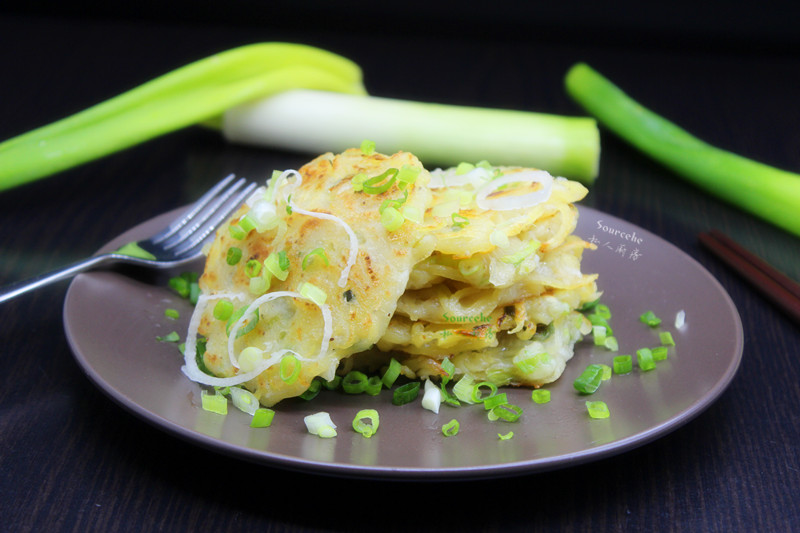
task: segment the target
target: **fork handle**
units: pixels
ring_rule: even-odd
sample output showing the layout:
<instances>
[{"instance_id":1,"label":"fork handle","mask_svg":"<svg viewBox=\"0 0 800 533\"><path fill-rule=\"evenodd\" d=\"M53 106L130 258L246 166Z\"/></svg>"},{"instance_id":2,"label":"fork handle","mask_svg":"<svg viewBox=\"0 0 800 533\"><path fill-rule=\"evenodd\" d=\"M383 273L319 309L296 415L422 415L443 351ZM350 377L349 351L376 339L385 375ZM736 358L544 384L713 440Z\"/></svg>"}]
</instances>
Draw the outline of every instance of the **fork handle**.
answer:
<instances>
[{"instance_id":1,"label":"fork handle","mask_svg":"<svg viewBox=\"0 0 800 533\"><path fill-rule=\"evenodd\" d=\"M38 288L66 279L70 278L80 273L104 264L115 261L111 254L101 254L71 264L38 276L10 284L0 288L0 303L1 303Z\"/></svg>"}]
</instances>

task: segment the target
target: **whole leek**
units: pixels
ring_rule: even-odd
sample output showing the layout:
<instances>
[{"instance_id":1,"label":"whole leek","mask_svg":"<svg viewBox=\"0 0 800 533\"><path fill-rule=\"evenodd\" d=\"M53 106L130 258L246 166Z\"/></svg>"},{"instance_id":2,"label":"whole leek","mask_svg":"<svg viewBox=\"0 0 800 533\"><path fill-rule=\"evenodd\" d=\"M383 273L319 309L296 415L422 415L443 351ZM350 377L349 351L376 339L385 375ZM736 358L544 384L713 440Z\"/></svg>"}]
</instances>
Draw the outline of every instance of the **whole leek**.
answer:
<instances>
[{"instance_id":1,"label":"whole leek","mask_svg":"<svg viewBox=\"0 0 800 533\"><path fill-rule=\"evenodd\" d=\"M632 145L696 185L728 202L800 237L800 175L769 166L707 144L660 116L640 105L607 79L584 63L578 63L569 70L565 79L566 89L571 96L603 125Z\"/></svg>"},{"instance_id":2,"label":"whole leek","mask_svg":"<svg viewBox=\"0 0 800 533\"><path fill-rule=\"evenodd\" d=\"M365 138L374 141L379 150L386 153L402 150L416 154L425 165L455 166L462 162L488 161L494 165L528 166L546 170L552 174L575 179L590 185L597 175L600 149L596 120L588 117L574 117L514 110L438 104L388 98L299 89L235 107L224 114L223 132L228 141L316 153L341 151L358 146Z\"/></svg>"},{"instance_id":3,"label":"whole leek","mask_svg":"<svg viewBox=\"0 0 800 533\"><path fill-rule=\"evenodd\" d=\"M0 143L0 190L7 189L78 165L189 125L218 120L225 110L242 103L291 89L300 88L350 92L360 94L365 92L359 67L345 58L314 47L285 43L260 43L236 48L196 61L71 116Z\"/></svg>"}]
</instances>

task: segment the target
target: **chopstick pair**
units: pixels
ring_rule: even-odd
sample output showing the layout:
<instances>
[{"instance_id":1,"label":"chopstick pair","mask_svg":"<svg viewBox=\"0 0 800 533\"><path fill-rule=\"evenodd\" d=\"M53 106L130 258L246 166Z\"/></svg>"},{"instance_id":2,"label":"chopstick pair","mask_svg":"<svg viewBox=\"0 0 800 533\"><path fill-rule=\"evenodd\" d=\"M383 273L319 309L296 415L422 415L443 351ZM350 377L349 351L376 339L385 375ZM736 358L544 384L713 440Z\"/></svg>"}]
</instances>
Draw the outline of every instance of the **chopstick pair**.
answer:
<instances>
[{"instance_id":1,"label":"chopstick pair","mask_svg":"<svg viewBox=\"0 0 800 533\"><path fill-rule=\"evenodd\" d=\"M770 265L762 259L750 252L718 230L712 230L698 235L700 243L749 282L763 295L793 319L796 324L800 325L800 285L796 282Z\"/></svg>"}]
</instances>

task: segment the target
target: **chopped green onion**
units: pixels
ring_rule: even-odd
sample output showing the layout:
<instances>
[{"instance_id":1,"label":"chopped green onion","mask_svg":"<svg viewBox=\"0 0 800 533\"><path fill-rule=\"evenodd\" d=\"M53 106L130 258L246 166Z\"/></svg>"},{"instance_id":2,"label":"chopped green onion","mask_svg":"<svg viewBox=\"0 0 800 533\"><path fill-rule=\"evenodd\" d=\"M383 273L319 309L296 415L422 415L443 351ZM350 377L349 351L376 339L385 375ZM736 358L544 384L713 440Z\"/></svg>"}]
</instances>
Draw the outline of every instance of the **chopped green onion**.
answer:
<instances>
[{"instance_id":1,"label":"chopped green onion","mask_svg":"<svg viewBox=\"0 0 800 533\"><path fill-rule=\"evenodd\" d=\"M254 277L249 280L249 292L255 296L259 296L265 293L269 289L271 284L269 276L260 276L258 277Z\"/></svg>"},{"instance_id":2,"label":"chopped green onion","mask_svg":"<svg viewBox=\"0 0 800 533\"><path fill-rule=\"evenodd\" d=\"M441 369L444 373L442 376L442 383L446 385L455 374L455 365L450 361L449 357L445 357L440 364Z\"/></svg>"},{"instance_id":3,"label":"chopped green onion","mask_svg":"<svg viewBox=\"0 0 800 533\"><path fill-rule=\"evenodd\" d=\"M387 369L384 373L381 379L383 384L387 388L391 388L399 376L401 371L401 365L393 356L390 361L389 365Z\"/></svg>"},{"instance_id":4,"label":"chopped green onion","mask_svg":"<svg viewBox=\"0 0 800 533\"><path fill-rule=\"evenodd\" d=\"M411 382L401 386L394 390L393 394L392 403L395 405L403 405L414 401L418 397L420 389L420 382L417 381Z\"/></svg>"},{"instance_id":5,"label":"chopped green onion","mask_svg":"<svg viewBox=\"0 0 800 533\"><path fill-rule=\"evenodd\" d=\"M250 217L248 213L240 218L238 223L242 230L247 233L251 231L256 229L256 224L252 217Z\"/></svg>"},{"instance_id":6,"label":"chopped green onion","mask_svg":"<svg viewBox=\"0 0 800 533\"><path fill-rule=\"evenodd\" d=\"M653 311L647 311L640 316L640 321L645 324L651 327L657 327L661 323L661 319L657 317Z\"/></svg>"},{"instance_id":7,"label":"chopped green onion","mask_svg":"<svg viewBox=\"0 0 800 533\"><path fill-rule=\"evenodd\" d=\"M501 229L494 229L490 235L490 243L495 246L501 248L505 248L509 246L510 242L506 232Z\"/></svg>"},{"instance_id":8,"label":"chopped green onion","mask_svg":"<svg viewBox=\"0 0 800 533\"><path fill-rule=\"evenodd\" d=\"M262 267L262 263L255 259L250 259L245 265L245 273L248 278L254 278L260 275Z\"/></svg>"},{"instance_id":9,"label":"chopped green onion","mask_svg":"<svg viewBox=\"0 0 800 533\"><path fill-rule=\"evenodd\" d=\"M200 291L199 284L195 281L190 284L190 288L189 301L192 305L196 305L200 295Z\"/></svg>"},{"instance_id":10,"label":"chopped green onion","mask_svg":"<svg viewBox=\"0 0 800 533\"><path fill-rule=\"evenodd\" d=\"M322 247L318 247L306 254L302 260L301 269L306 270L314 260L317 257L321 258L324 262L326 266L330 264L326 254Z\"/></svg>"},{"instance_id":11,"label":"chopped green onion","mask_svg":"<svg viewBox=\"0 0 800 533\"><path fill-rule=\"evenodd\" d=\"M659 337L660 341L663 346L675 346L675 342L672 335L669 331L663 331L659 333Z\"/></svg>"},{"instance_id":12,"label":"chopped green onion","mask_svg":"<svg viewBox=\"0 0 800 533\"><path fill-rule=\"evenodd\" d=\"M309 282L302 282L298 288L300 294L307 299L308 299L320 306L324 304L327 298L327 294L323 290Z\"/></svg>"},{"instance_id":13,"label":"chopped green onion","mask_svg":"<svg viewBox=\"0 0 800 533\"><path fill-rule=\"evenodd\" d=\"M652 352L649 348L641 348L636 351L638 366L644 371L653 370L656 366L654 358Z\"/></svg>"},{"instance_id":14,"label":"chopped green onion","mask_svg":"<svg viewBox=\"0 0 800 533\"><path fill-rule=\"evenodd\" d=\"M247 236L247 232L238 224L230 224L228 230L229 230L229 234L233 239L238 240L243 240Z\"/></svg>"},{"instance_id":15,"label":"chopped green onion","mask_svg":"<svg viewBox=\"0 0 800 533\"><path fill-rule=\"evenodd\" d=\"M407 165L403 165L400 169L397 174L397 181L398 187L402 190L408 189L408 186L414 184L420 173L420 168L414 167Z\"/></svg>"},{"instance_id":16,"label":"chopped green onion","mask_svg":"<svg viewBox=\"0 0 800 533\"><path fill-rule=\"evenodd\" d=\"M631 355L621 355L613 357L613 369L614 373L619 374L626 374L632 371L632 359Z\"/></svg>"},{"instance_id":17,"label":"chopped green onion","mask_svg":"<svg viewBox=\"0 0 800 533\"><path fill-rule=\"evenodd\" d=\"M612 369L609 365L603 364L599 364L602 370L601 377L601 381L605 381L609 380L612 376Z\"/></svg>"},{"instance_id":18,"label":"chopped green onion","mask_svg":"<svg viewBox=\"0 0 800 533\"><path fill-rule=\"evenodd\" d=\"M476 386L473 378L468 375L464 375L453 387L453 392L457 399L468 404L473 404L478 402L472 400L473 394L475 394L474 390Z\"/></svg>"},{"instance_id":19,"label":"chopped green onion","mask_svg":"<svg viewBox=\"0 0 800 533\"><path fill-rule=\"evenodd\" d=\"M486 268L481 257L473 257L461 260L458 263L458 267L459 271L464 277L468 277L476 275L482 275L485 271Z\"/></svg>"},{"instance_id":20,"label":"chopped green onion","mask_svg":"<svg viewBox=\"0 0 800 533\"><path fill-rule=\"evenodd\" d=\"M590 417L594 419L600 419L607 418L611 415L608 407L606 403L602 401L587 401L586 406Z\"/></svg>"},{"instance_id":21,"label":"chopped green onion","mask_svg":"<svg viewBox=\"0 0 800 533\"><path fill-rule=\"evenodd\" d=\"M319 393L322 387L321 380L315 377L310 384L307 390L302 393L299 397L304 400L309 401L315 398Z\"/></svg>"},{"instance_id":22,"label":"chopped green onion","mask_svg":"<svg viewBox=\"0 0 800 533\"><path fill-rule=\"evenodd\" d=\"M646 108L631 98L609 80L584 63L578 63L570 69L565 78L566 89L572 97L603 124L626 141L697 186L796 235L800 235L800 219L797 215L800 204L800 175L769 166L713 146L695 137L680 127Z\"/></svg>"},{"instance_id":23,"label":"chopped green onion","mask_svg":"<svg viewBox=\"0 0 800 533\"><path fill-rule=\"evenodd\" d=\"M654 360L657 361L662 361L668 358L668 346L659 346L657 347L651 348L651 352Z\"/></svg>"},{"instance_id":24,"label":"chopped green onion","mask_svg":"<svg viewBox=\"0 0 800 533\"><path fill-rule=\"evenodd\" d=\"M401 213L395 207L386 207L380 215L381 222L387 231L392 232L398 230L402 226L405 219Z\"/></svg>"},{"instance_id":25,"label":"chopped green onion","mask_svg":"<svg viewBox=\"0 0 800 533\"><path fill-rule=\"evenodd\" d=\"M302 364L293 354L286 354L281 359L279 367L279 375L282 380L288 384L293 384L298 378L300 374Z\"/></svg>"},{"instance_id":26,"label":"chopped green onion","mask_svg":"<svg viewBox=\"0 0 800 533\"><path fill-rule=\"evenodd\" d=\"M216 393L212 394L205 390L201 390L201 401L202 409L218 414L223 415L227 415L227 399L221 394Z\"/></svg>"},{"instance_id":27,"label":"chopped green onion","mask_svg":"<svg viewBox=\"0 0 800 533\"><path fill-rule=\"evenodd\" d=\"M451 216L452 222L455 227L461 228L469 224L470 222L468 218L464 216L454 212Z\"/></svg>"},{"instance_id":28,"label":"chopped green onion","mask_svg":"<svg viewBox=\"0 0 800 533\"><path fill-rule=\"evenodd\" d=\"M172 319L176 319L180 318L180 314L179 311L173 308L168 308L164 310L164 317Z\"/></svg>"},{"instance_id":29,"label":"chopped green onion","mask_svg":"<svg viewBox=\"0 0 800 533\"><path fill-rule=\"evenodd\" d=\"M248 321L237 331L236 338L239 338L253 330L258 323L260 314L257 308L253 313L253 317ZM244 305L234 312L231 315L226 324L226 335L230 335L230 328L242 317L248 306Z\"/></svg>"},{"instance_id":30,"label":"chopped green onion","mask_svg":"<svg viewBox=\"0 0 800 533\"><path fill-rule=\"evenodd\" d=\"M475 169L475 165L471 163L467 162L460 162L456 167L456 175L461 175L466 174L470 172Z\"/></svg>"},{"instance_id":31,"label":"chopped green onion","mask_svg":"<svg viewBox=\"0 0 800 533\"><path fill-rule=\"evenodd\" d=\"M508 440L514 437L514 433L515 432L511 431L505 434L499 434L498 432L498 438L502 441Z\"/></svg>"},{"instance_id":32,"label":"chopped green onion","mask_svg":"<svg viewBox=\"0 0 800 533\"><path fill-rule=\"evenodd\" d=\"M281 281L285 281L288 277L290 265L285 251L278 252L271 252L264 262L265 268L273 275Z\"/></svg>"},{"instance_id":33,"label":"chopped green onion","mask_svg":"<svg viewBox=\"0 0 800 533\"><path fill-rule=\"evenodd\" d=\"M376 409L363 409L358 412L353 419L352 426L354 430L365 438L369 438L376 433L379 427L379 415Z\"/></svg>"},{"instance_id":34,"label":"chopped green onion","mask_svg":"<svg viewBox=\"0 0 800 533\"><path fill-rule=\"evenodd\" d=\"M368 395L375 396L379 394L383 387L383 385L380 376L370 376L367 382L364 390Z\"/></svg>"},{"instance_id":35,"label":"chopped green onion","mask_svg":"<svg viewBox=\"0 0 800 533\"><path fill-rule=\"evenodd\" d=\"M251 392L239 387L231 387L230 389L231 399L235 407L244 412L253 415L259 406L258 399Z\"/></svg>"},{"instance_id":36,"label":"chopped green onion","mask_svg":"<svg viewBox=\"0 0 800 533\"><path fill-rule=\"evenodd\" d=\"M220 299L215 305L213 309L213 315L215 319L223 321L230 319L233 313L234 308L233 303L225 299Z\"/></svg>"},{"instance_id":37,"label":"chopped green onion","mask_svg":"<svg viewBox=\"0 0 800 533\"><path fill-rule=\"evenodd\" d=\"M611 319L612 315L610 309L607 305L598 303L595 307L595 312L601 317L607 320Z\"/></svg>"},{"instance_id":38,"label":"chopped green onion","mask_svg":"<svg viewBox=\"0 0 800 533\"><path fill-rule=\"evenodd\" d=\"M255 428L262 428L269 427L273 420L275 413L272 409L266 408L258 408L254 414L252 419L250 423L250 427Z\"/></svg>"},{"instance_id":39,"label":"chopped green onion","mask_svg":"<svg viewBox=\"0 0 800 533\"><path fill-rule=\"evenodd\" d=\"M237 264L241 260L242 256L242 250L237 247L232 246L228 248L226 256L226 261L228 265L233 266Z\"/></svg>"},{"instance_id":40,"label":"chopped green onion","mask_svg":"<svg viewBox=\"0 0 800 533\"><path fill-rule=\"evenodd\" d=\"M612 336L608 336L604 341L603 346L610 351L616 351L619 349L619 345L617 340L616 337Z\"/></svg>"},{"instance_id":41,"label":"chopped green onion","mask_svg":"<svg viewBox=\"0 0 800 533\"><path fill-rule=\"evenodd\" d=\"M156 339L160 342L177 342L181 339L180 338L179 334L175 331L173 331L164 336L157 336Z\"/></svg>"},{"instance_id":42,"label":"chopped green onion","mask_svg":"<svg viewBox=\"0 0 800 533\"><path fill-rule=\"evenodd\" d=\"M508 403L507 394L505 393L498 393L485 398L483 401L485 411L486 410L490 410L498 406L503 405Z\"/></svg>"},{"instance_id":43,"label":"chopped green onion","mask_svg":"<svg viewBox=\"0 0 800 533\"><path fill-rule=\"evenodd\" d=\"M472 390L471 399L473 403L482 403L485 399L490 397L496 394L498 389L494 383L486 381L484 381L475 385ZM486 388L490 390L485 396L481 396L481 388Z\"/></svg>"},{"instance_id":44,"label":"chopped green onion","mask_svg":"<svg viewBox=\"0 0 800 533\"><path fill-rule=\"evenodd\" d=\"M360 145L360 149L363 155L368 156L374 154L376 147L376 142L369 140L363 140Z\"/></svg>"},{"instance_id":45,"label":"chopped green onion","mask_svg":"<svg viewBox=\"0 0 800 533\"><path fill-rule=\"evenodd\" d=\"M593 394L599 387L602 380L603 370L601 366L597 364L590 364L583 372L573 383L573 387L582 394Z\"/></svg>"},{"instance_id":46,"label":"chopped green onion","mask_svg":"<svg viewBox=\"0 0 800 533\"><path fill-rule=\"evenodd\" d=\"M518 266L528 257L536 252L540 248L541 244L537 239L533 239L520 250L513 254L504 256L500 258L502 262L516 266Z\"/></svg>"},{"instance_id":47,"label":"chopped green onion","mask_svg":"<svg viewBox=\"0 0 800 533\"><path fill-rule=\"evenodd\" d=\"M384 200L381 204L378 212L382 214L385 209L389 207L393 207L396 209L400 209L404 205L408 198L408 191L406 190L404 194L403 198L389 199Z\"/></svg>"},{"instance_id":48,"label":"chopped green onion","mask_svg":"<svg viewBox=\"0 0 800 533\"><path fill-rule=\"evenodd\" d=\"M390 168L379 175L368 179L362 183L363 192L370 194L380 194L389 190L396 181L396 177L399 171L395 168Z\"/></svg>"},{"instance_id":49,"label":"chopped green onion","mask_svg":"<svg viewBox=\"0 0 800 533\"><path fill-rule=\"evenodd\" d=\"M492 420L496 420L501 419L508 422L516 422L520 417L523 411L521 407L513 404L506 403L493 407L489 412L489 418Z\"/></svg>"},{"instance_id":50,"label":"chopped green onion","mask_svg":"<svg viewBox=\"0 0 800 533\"><path fill-rule=\"evenodd\" d=\"M447 437L454 436L459 432L460 426L459 422L454 418L447 423L442 426L442 431L443 435Z\"/></svg>"},{"instance_id":51,"label":"chopped green onion","mask_svg":"<svg viewBox=\"0 0 800 533\"><path fill-rule=\"evenodd\" d=\"M334 376L334 378L329 381L323 381L322 385L328 390L336 390L340 385L342 381L342 376Z\"/></svg>"},{"instance_id":52,"label":"chopped green onion","mask_svg":"<svg viewBox=\"0 0 800 533\"><path fill-rule=\"evenodd\" d=\"M532 392L532 401L538 404L542 404L550 402L551 398L551 391L547 389L534 389Z\"/></svg>"},{"instance_id":53,"label":"chopped green onion","mask_svg":"<svg viewBox=\"0 0 800 533\"><path fill-rule=\"evenodd\" d=\"M363 191L363 183L368 179L369 179L367 175L363 173L355 174L351 180L351 184L354 192L359 192Z\"/></svg>"},{"instance_id":54,"label":"chopped green onion","mask_svg":"<svg viewBox=\"0 0 800 533\"><path fill-rule=\"evenodd\" d=\"M593 342L595 346L604 346L607 338L607 330L605 326L599 325L592 326Z\"/></svg>"},{"instance_id":55,"label":"chopped green onion","mask_svg":"<svg viewBox=\"0 0 800 533\"><path fill-rule=\"evenodd\" d=\"M613 330L609 323L607 319L597 313L590 313L587 317L593 327L598 326L605 328L605 335L608 336L613 335Z\"/></svg>"},{"instance_id":56,"label":"chopped green onion","mask_svg":"<svg viewBox=\"0 0 800 533\"><path fill-rule=\"evenodd\" d=\"M183 298L188 298L190 293L190 281L186 277L182 276L178 276L168 279L168 286L171 288Z\"/></svg>"},{"instance_id":57,"label":"chopped green onion","mask_svg":"<svg viewBox=\"0 0 800 533\"><path fill-rule=\"evenodd\" d=\"M345 375L341 384L343 391L349 394L360 394L365 392L368 382L368 377L364 373L354 370Z\"/></svg>"}]
</instances>

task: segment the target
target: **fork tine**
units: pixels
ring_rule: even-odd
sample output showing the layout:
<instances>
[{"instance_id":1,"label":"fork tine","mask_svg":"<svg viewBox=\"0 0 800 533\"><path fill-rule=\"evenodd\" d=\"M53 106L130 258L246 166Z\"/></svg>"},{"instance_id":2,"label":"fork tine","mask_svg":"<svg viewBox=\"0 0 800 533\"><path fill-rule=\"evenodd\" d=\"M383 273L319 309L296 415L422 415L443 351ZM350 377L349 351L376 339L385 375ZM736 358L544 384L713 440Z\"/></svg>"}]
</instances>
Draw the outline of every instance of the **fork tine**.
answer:
<instances>
[{"instance_id":1,"label":"fork tine","mask_svg":"<svg viewBox=\"0 0 800 533\"><path fill-rule=\"evenodd\" d=\"M150 238L151 244L158 244L172 236L182 228L188 224L210 203L216 198L220 191L226 187L235 178L235 174L231 174L219 182L196 201L190 209L179 218L174 221L162 231Z\"/></svg>"},{"instance_id":2,"label":"fork tine","mask_svg":"<svg viewBox=\"0 0 800 533\"><path fill-rule=\"evenodd\" d=\"M203 227L199 224L194 226L195 230L186 235L185 239L169 246L174 248L171 252L176 256L183 256L192 253L195 248L202 245L231 214L238 209L245 200L251 195L253 190L258 186L254 183L251 183L234 197L226 202L208 216Z\"/></svg>"},{"instance_id":3,"label":"fork tine","mask_svg":"<svg viewBox=\"0 0 800 533\"><path fill-rule=\"evenodd\" d=\"M170 250L183 242L187 238L195 233L211 217L219 210L221 206L225 205L240 188L248 182L242 177L221 194L216 197L201 210L196 213L190 224L186 224L175 233L169 237L161 241L159 245L166 251Z\"/></svg>"}]
</instances>

